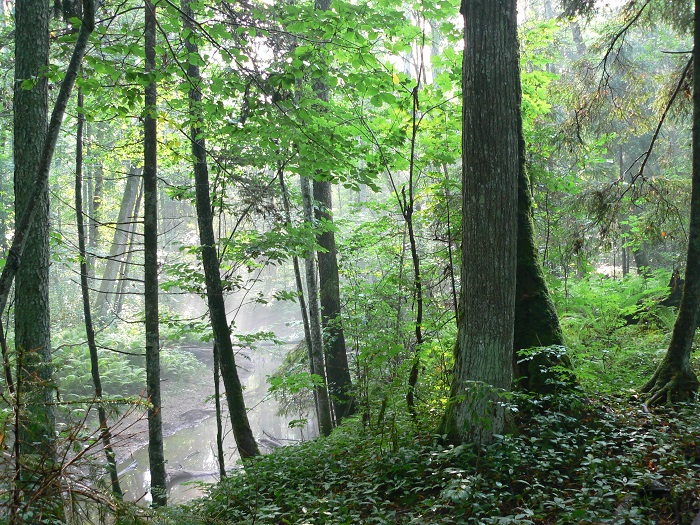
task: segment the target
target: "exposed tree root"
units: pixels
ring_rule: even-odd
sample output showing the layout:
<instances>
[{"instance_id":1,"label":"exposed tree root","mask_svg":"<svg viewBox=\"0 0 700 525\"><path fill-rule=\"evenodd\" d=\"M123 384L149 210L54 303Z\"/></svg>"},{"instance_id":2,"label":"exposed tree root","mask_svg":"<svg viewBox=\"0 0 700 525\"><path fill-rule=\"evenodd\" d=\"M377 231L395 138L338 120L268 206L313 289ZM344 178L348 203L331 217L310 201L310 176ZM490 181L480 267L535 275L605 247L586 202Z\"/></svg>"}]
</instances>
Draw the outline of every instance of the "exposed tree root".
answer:
<instances>
[{"instance_id":1,"label":"exposed tree root","mask_svg":"<svg viewBox=\"0 0 700 525\"><path fill-rule=\"evenodd\" d=\"M696 375L690 367L684 367L680 368L671 364L668 360L664 360L659 366L650 381L642 388L641 392L649 397L645 403L647 407L663 404L670 404L689 400L697 393L700 383Z\"/></svg>"}]
</instances>

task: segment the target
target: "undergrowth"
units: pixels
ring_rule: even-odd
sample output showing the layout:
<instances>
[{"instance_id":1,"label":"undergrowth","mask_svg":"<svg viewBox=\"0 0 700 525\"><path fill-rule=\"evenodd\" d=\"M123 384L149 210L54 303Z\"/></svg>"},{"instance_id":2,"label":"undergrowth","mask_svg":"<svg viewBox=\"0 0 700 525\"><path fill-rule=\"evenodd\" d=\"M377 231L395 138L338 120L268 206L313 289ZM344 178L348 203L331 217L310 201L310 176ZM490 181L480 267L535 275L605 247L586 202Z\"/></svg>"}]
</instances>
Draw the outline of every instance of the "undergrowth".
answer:
<instances>
[{"instance_id":1,"label":"undergrowth","mask_svg":"<svg viewBox=\"0 0 700 525\"><path fill-rule=\"evenodd\" d=\"M513 434L498 437L494 444L483 447L463 445L456 447L442 445L440 436L420 433L407 421L389 433L365 430L356 420L344 425L327 438L279 449L275 453L247 462L245 467L211 489L207 497L184 506L169 508L160 513L157 522L162 525L239 524L477 524L573 524L614 523L647 524L690 523L698 510L700 491L700 423L696 416L697 404L680 406L672 413L648 413L642 405L615 398L591 400L578 392L566 396L516 399Z\"/></svg>"}]
</instances>

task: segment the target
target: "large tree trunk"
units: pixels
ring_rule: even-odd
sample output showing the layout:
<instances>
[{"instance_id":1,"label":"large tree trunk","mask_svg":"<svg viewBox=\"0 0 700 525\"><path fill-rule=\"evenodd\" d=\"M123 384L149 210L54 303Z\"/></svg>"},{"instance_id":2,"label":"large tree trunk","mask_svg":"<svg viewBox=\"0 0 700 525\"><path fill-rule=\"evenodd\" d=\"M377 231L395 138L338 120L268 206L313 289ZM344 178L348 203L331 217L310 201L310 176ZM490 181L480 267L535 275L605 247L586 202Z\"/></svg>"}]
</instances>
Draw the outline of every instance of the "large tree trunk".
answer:
<instances>
[{"instance_id":1,"label":"large tree trunk","mask_svg":"<svg viewBox=\"0 0 700 525\"><path fill-rule=\"evenodd\" d=\"M458 338L455 350L455 364L450 404L445 415L442 431L451 442L473 441L479 443L491 442L494 434L502 433L505 423L505 410L500 402L500 395L511 388L516 278L517 190L518 168L519 67L515 0L464 0L461 9L465 22L465 47L463 63L463 232L462 281Z\"/></svg>"},{"instance_id":2,"label":"large tree trunk","mask_svg":"<svg viewBox=\"0 0 700 525\"><path fill-rule=\"evenodd\" d=\"M326 373L336 424L340 424L343 418L354 414L354 405L351 395L352 387L341 315L341 310L337 253L334 231L328 230L317 236L318 245L323 249L318 251L319 295L323 333L323 349L325 357ZM313 180L313 196L317 204L316 219L332 223L332 195L330 182L325 180ZM329 90L323 78L319 78L314 84L314 92L321 101L329 102ZM330 7L330 0L315 0L315 9L326 12Z\"/></svg>"},{"instance_id":3,"label":"large tree trunk","mask_svg":"<svg viewBox=\"0 0 700 525\"><path fill-rule=\"evenodd\" d=\"M518 214L517 265L513 363L514 375L519 387L533 392L547 393L567 384L572 384L571 378L554 371L553 367L571 368L571 363L567 356L558 350L552 348L527 357L519 355L519 351L535 347L545 347L560 346L564 344L563 336L556 311L547 286L542 268L539 261L532 217L532 202L529 177L526 167L526 153L520 113L518 120L519 148L518 193Z\"/></svg>"},{"instance_id":4,"label":"large tree trunk","mask_svg":"<svg viewBox=\"0 0 700 525\"><path fill-rule=\"evenodd\" d=\"M15 345L22 367L18 381L26 404L18 437L23 468L20 478L28 499L32 496L31 492L41 486L41 477L53 475L55 448L55 420L52 404L54 400L52 382L49 303L49 197L47 184L36 198L36 213L33 226L27 237L22 264L16 274L15 293ZM15 5L14 145L14 166L15 218L21 217L31 201L43 148L47 136L48 83L44 73L48 66L49 48L49 3L29 0L18 0ZM37 514L62 519L58 486L37 500Z\"/></svg>"},{"instance_id":5,"label":"large tree trunk","mask_svg":"<svg viewBox=\"0 0 700 525\"><path fill-rule=\"evenodd\" d=\"M90 305L88 278L88 262L86 256L86 237L83 216L83 179L82 175L83 167L83 131L85 120L85 113L79 113L76 135L76 157L75 200L76 218L80 263L80 278L86 334L90 355L91 370L97 407L101 438L107 461L107 468L110 478L112 492L117 499L122 499L122 492L118 477L115 455L111 443L111 438L106 411L102 399L103 394L99 369L98 352L96 344ZM83 96L81 91L78 91L78 108L84 108Z\"/></svg>"},{"instance_id":6,"label":"large tree trunk","mask_svg":"<svg viewBox=\"0 0 700 525\"><path fill-rule=\"evenodd\" d=\"M700 67L695 67L693 74L692 176L692 188L688 247L686 267L686 276L678 314L667 353L650 380L641 391L649 395L647 404L651 405L659 403L686 400L697 392L699 384L698 379L692 368L690 361L692 344L698 321L698 309L700 305ZM700 0L696 0L695 5L693 62L698 65L700 59Z\"/></svg>"},{"instance_id":7,"label":"large tree trunk","mask_svg":"<svg viewBox=\"0 0 700 525\"><path fill-rule=\"evenodd\" d=\"M144 293L145 311L147 395L149 403L148 415L149 442L148 447L151 478L151 493L154 506L164 506L167 502L167 491L162 426L162 410L160 384L159 306L158 263L158 205L157 174L157 123L156 114L157 88L155 80L151 80L145 90L144 141L144 162L143 173L144 195ZM155 71L156 17L156 8L150 0L145 1L145 71L148 76Z\"/></svg>"},{"instance_id":8,"label":"large tree trunk","mask_svg":"<svg viewBox=\"0 0 700 525\"><path fill-rule=\"evenodd\" d=\"M206 144L202 132L201 101L202 97L199 86L201 82L199 69L194 61L189 61L187 71L191 84L189 92L189 108L192 119L191 134L190 138L194 160L194 169L197 213L200 238L202 263L204 268L207 298L214 341L219 354L220 364L234 437L241 457L246 458L259 455L259 450L251 430L244 401L242 386L237 371L227 318L220 274L220 266L216 248L217 244L214 234L208 168L206 158ZM195 42L195 24L188 0L182 3L184 26L190 30L190 36L185 43L190 56L198 56L198 47Z\"/></svg>"}]
</instances>

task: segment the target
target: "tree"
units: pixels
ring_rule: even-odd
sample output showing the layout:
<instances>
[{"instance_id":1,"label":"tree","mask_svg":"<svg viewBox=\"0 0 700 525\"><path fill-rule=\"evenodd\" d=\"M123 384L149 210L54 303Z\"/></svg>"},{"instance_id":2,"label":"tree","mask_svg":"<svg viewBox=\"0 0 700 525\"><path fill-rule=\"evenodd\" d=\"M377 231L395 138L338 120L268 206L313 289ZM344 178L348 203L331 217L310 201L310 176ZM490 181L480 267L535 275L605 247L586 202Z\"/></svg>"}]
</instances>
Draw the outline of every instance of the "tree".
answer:
<instances>
[{"instance_id":1,"label":"tree","mask_svg":"<svg viewBox=\"0 0 700 525\"><path fill-rule=\"evenodd\" d=\"M145 17L145 73L150 78L145 90L144 123L144 165L143 170L144 192L144 292L146 343L146 391L148 399L149 465L151 476L151 490L153 506L165 505L167 500L165 462L163 448L162 420L160 382L159 298L158 271L158 209L157 146L157 119L156 115L157 87L155 78L156 34L156 7L150 0L146 0L144 9Z\"/></svg>"},{"instance_id":2,"label":"tree","mask_svg":"<svg viewBox=\"0 0 700 525\"><path fill-rule=\"evenodd\" d=\"M83 216L83 139L85 119L84 111L83 92L78 90L78 102L79 112L76 134L76 164L75 187L75 198L76 220L80 261L80 279L86 335L90 353L91 371L97 406L101 438L107 461L107 468L110 478L112 492L116 498L122 499L123 495L119 481L115 456L111 443L111 435L108 424L107 413L103 403L103 395L97 348L90 304L88 278L88 262L86 254L86 237Z\"/></svg>"},{"instance_id":3,"label":"tree","mask_svg":"<svg viewBox=\"0 0 700 525\"><path fill-rule=\"evenodd\" d=\"M479 443L488 442L505 426L505 410L498 397L511 387L513 332L516 279L517 187L519 162L518 129L519 102L517 21L515 0L498 0L488 3L476 0L464 0L461 9L465 22L465 45L462 74L463 93L462 184L463 226L462 283L458 337L455 347L455 365L451 391L451 401L442 424L442 431L451 442L474 441Z\"/></svg>"},{"instance_id":4,"label":"tree","mask_svg":"<svg viewBox=\"0 0 700 525\"><path fill-rule=\"evenodd\" d=\"M690 359L693 340L697 326L700 303L700 67L693 67L693 78L692 157L692 189L686 265L686 277L678 313L667 352L652 377L641 390L649 396L646 404L651 405L688 399L697 392L700 383L691 365ZM700 0L695 0L693 61L696 66L700 60Z\"/></svg>"},{"instance_id":5,"label":"tree","mask_svg":"<svg viewBox=\"0 0 700 525\"><path fill-rule=\"evenodd\" d=\"M220 265L217 253L213 225L213 218L206 150L206 143L203 133L202 100L201 85L202 81L197 63L198 49L195 38L195 21L188 0L184 0L182 9L185 26L190 32L185 44L190 57L187 68L187 77L190 84L189 95L189 108L191 121L190 140L194 166L197 217L201 248L201 257L205 275L207 301L214 340L218 353L234 437L241 457L247 458L256 456L260 453L249 423L241 383L237 372L229 325L227 318L220 272Z\"/></svg>"},{"instance_id":6,"label":"tree","mask_svg":"<svg viewBox=\"0 0 700 525\"><path fill-rule=\"evenodd\" d=\"M328 387L324 388L316 388L314 392L319 420L319 427L322 435L330 434L333 422L331 417L330 402L335 407L334 399L328 399L328 393L333 391L329 380L328 355L324 355L325 345L321 322L321 312L319 308L319 272L317 262L317 252L310 248L305 255L305 271L308 311L306 317L308 322L309 336L307 341L311 373L319 375ZM314 225L314 206L311 182L308 177L301 175L300 180L304 220L307 225ZM336 423L341 416L336 415ZM319 261L322 254L318 253Z\"/></svg>"},{"instance_id":7,"label":"tree","mask_svg":"<svg viewBox=\"0 0 700 525\"><path fill-rule=\"evenodd\" d=\"M351 395L352 385L348 362L344 333L342 324L337 253L334 230L327 225L332 225L332 205L331 184L322 173L318 173L313 182L313 196L316 203L315 214L317 221L327 223L322 232L317 235L317 241L321 250L317 250L319 280L319 294L321 321L323 329L323 347L329 392L333 406L335 423L339 425L343 418L354 414L354 405ZM329 99L329 90L323 79L319 78L314 83L314 92L320 101L327 103ZM330 4L330 0L315 0L315 10L328 11Z\"/></svg>"},{"instance_id":8,"label":"tree","mask_svg":"<svg viewBox=\"0 0 700 525\"><path fill-rule=\"evenodd\" d=\"M543 270L539 263L532 214L532 202L529 176L527 172L525 157L525 143L522 126L522 116L518 114L518 123L519 167L518 171L517 262L513 363L515 379L519 380L519 386L530 391L544 393L553 390L553 381L569 379L550 373L553 366L571 367L570 359L552 349L529 356L521 356L518 351L536 347L550 347L564 345L564 339L555 307L548 290Z\"/></svg>"},{"instance_id":9,"label":"tree","mask_svg":"<svg viewBox=\"0 0 700 525\"><path fill-rule=\"evenodd\" d=\"M55 419L52 404L54 392L51 386L52 377L49 299L49 200L48 187L44 187L35 204L37 210L32 230L27 237L24 253L24 262L17 272L15 286L15 345L20 364L18 386L23 385L27 408L18 437L22 458L27 461L22 474L26 489L31 490L43 473L39 470L43 462L53 465L55 450ZM20 0L15 4L15 86L13 103L14 115L14 161L15 217L21 217L30 202L47 133L48 97L48 80L45 75L49 57L49 29L50 11L48 3ZM46 498L50 509L53 504L50 498L58 499L55 491ZM34 465L29 464L28 459L33 457Z\"/></svg>"}]
</instances>

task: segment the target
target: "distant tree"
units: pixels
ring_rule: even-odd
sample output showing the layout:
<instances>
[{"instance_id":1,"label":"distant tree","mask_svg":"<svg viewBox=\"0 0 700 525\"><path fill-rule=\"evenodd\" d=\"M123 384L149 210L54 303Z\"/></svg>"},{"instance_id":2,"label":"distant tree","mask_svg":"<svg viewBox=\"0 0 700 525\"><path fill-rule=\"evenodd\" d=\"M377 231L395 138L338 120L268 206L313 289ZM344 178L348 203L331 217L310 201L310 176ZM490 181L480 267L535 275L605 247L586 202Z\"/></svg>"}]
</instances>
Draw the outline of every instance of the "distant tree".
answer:
<instances>
[{"instance_id":1,"label":"distant tree","mask_svg":"<svg viewBox=\"0 0 700 525\"><path fill-rule=\"evenodd\" d=\"M504 428L506 416L499 395L511 388L514 316L516 285L517 188L519 168L519 55L515 0L495 0L491 2L463 0L461 11L465 21L465 46L462 75L463 95L462 181L463 209L462 286L451 400L444 419L442 431L451 442L488 442Z\"/></svg>"},{"instance_id":2,"label":"distant tree","mask_svg":"<svg viewBox=\"0 0 700 525\"><path fill-rule=\"evenodd\" d=\"M686 400L696 393L700 384L690 362L691 351L698 320L698 310L700 306L700 84L700 67L696 67L700 59L700 0L695 0L693 61L696 66L693 70L692 178L692 190L686 266L686 276L678 312L668 350L652 377L641 390L648 395L647 405L652 405L661 403Z\"/></svg>"}]
</instances>

